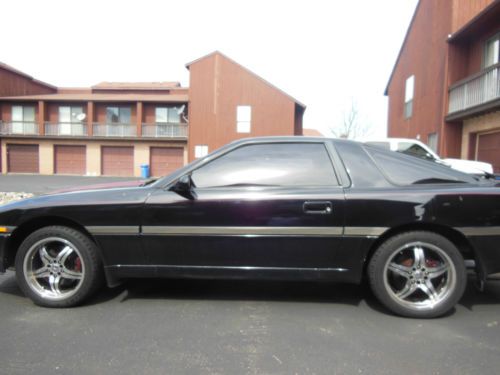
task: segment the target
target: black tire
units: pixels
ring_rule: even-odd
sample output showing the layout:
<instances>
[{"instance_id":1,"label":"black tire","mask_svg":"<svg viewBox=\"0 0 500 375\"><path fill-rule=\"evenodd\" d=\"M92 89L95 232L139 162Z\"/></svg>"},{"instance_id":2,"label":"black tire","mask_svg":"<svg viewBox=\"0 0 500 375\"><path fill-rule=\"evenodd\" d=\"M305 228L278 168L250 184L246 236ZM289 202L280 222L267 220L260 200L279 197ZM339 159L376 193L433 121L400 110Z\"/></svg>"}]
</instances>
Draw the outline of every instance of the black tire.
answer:
<instances>
[{"instance_id":1,"label":"black tire","mask_svg":"<svg viewBox=\"0 0 500 375\"><path fill-rule=\"evenodd\" d=\"M89 297L102 285L104 280L102 262L96 244L84 234L77 230L63 226L48 226L35 231L23 241L16 255L15 264L17 282L24 294L32 300L35 304L46 307L57 307L61 308L75 306L80 304ZM57 245L61 248L68 247L72 249L65 252L70 254L58 261L60 265L55 265L57 257L64 251L57 252ZM29 267L34 268L33 263L38 263L36 272L40 272L44 274L39 277L31 277L27 274L33 275L35 270L26 271ZM42 247L55 256L40 256ZM66 267L71 260L74 267L80 267L72 269ZM61 285L69 285L68 289L63 289ZM57 269L49 267L61 267Z\"/></svg>"},{"instance_id":2,"label":"black tire","mask_svg":"<svg viewBox=\"0 0 500 375\"><path fill-rule=\"evenodd\" d=\"M436 233L425 231L413 231L402 233L388 239L376 250L368 265L368 276L371 288L376 297L384 306L397 315L414 318L434 318L446 314L456 305L464 293L467 281L467 276L464 261L462 256L454 244L444 237Z\"/></svg>"}]
</instances>

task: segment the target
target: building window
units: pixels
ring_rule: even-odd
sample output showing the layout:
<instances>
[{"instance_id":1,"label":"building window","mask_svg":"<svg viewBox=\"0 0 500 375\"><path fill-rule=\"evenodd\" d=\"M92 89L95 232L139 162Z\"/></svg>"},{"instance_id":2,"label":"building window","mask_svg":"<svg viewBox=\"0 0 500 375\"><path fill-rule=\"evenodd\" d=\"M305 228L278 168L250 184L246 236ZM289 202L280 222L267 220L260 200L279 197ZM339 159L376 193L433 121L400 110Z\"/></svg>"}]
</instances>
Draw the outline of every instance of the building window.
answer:
<instances>
[{"instance_id":1,"label":"building window","mask_svg":"<svg viewBox=\"0 0 500 375\"><path fill-rule=\"evenodd\" d=\"M83 114L83 108L81 107L59 106L59 122L62 123L81 123L84 117L82 116Z\"/></svg>"},{"instance_id":2,"label":"building window","mask_svg":"<svg viewBox=\"0 0 500 375\"><path fill-rule=\"evenodd\" d=\"M195 158L200 158L206 156L208 153L208 145L196 145L195 148Z\"/></svg>"},{"instance_id":3,"label":"building window","mask_svg":"<svg viewBox=\"0 0 500 375\"><path fill-rule=\"evenodd\" d=\"M181 123L181 115L183 111L184 107L156 107L155 112L155 123Z\"/></svg>"},{"instance_id":4,"label":"building window","mask_svg":"<svg viewBox=\"0 0 500 375\"><path fill-rule=\"evenodd\" d=\"M428 138L427 145L436 153L437 153L438 139L438 134L434 132L435 133L432 133L428 134Z\"/></svg>"},{"instance_id":5,"label":"building window","mask_svg":"<svg viewBox=\"0 0 500 375\"><path fill-rule=\"evenodd\" d=\"M404 111L404 115L406 119L410 118L412 115L413 110L414 88L414 75L411 76L406 79L405 90L405 100Z\"/></svg>"},{"instance_id":6,"label":"building window","mask_svg":"<svg viewBox=\"0 0 500 375\"><path fill-rule=\"evenodd\" d=\"M485 45L484 64L484 69L494 65L498 64L500 61L500 33L486 41Z\"/></svg>"},{"instance_id":7,"label":"building window","mask_svg":"<svg viewBox=\"0 0 500 375\"><path fill-rule=\"evenodd\" d=\"M12 106L12 132L20 134L29 133L36 133L35 114L35 106L16 106Z\"/></svg>"},{"instance_id":8,"label":"building window","mask_svg":"<svg viewBox=\"0 0 500 375\"><path fill-rule=\"evenodd\" d=\"M237 132L240 133L250 133L251 129L251 106L243 105L237 106Z\"/></svg>"},{"instance_id":9,"label":"building window","mask_svg":"<svg viewBox=\"0 0 500 375\"><path fill-rule=\"evenodd\" d=\"M131 122L131 109L128 107L107 107L106 110L106 120L108 124L130 124Z\"/></svg>"}]
</instances>

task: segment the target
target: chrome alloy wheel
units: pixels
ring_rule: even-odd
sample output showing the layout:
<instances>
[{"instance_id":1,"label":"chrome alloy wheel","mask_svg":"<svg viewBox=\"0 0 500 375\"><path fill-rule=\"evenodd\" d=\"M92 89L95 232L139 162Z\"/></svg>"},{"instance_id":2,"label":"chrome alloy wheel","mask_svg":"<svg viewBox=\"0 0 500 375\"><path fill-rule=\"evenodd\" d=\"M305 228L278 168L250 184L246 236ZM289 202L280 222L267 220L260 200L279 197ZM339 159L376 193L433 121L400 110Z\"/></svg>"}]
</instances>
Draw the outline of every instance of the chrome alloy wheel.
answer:
<instances>
[{"instance_id":1,"label":"chrome alloy wheel","mask_svg":"<svg viewBox=\"0 0 500 375\"><path fill-rule=\"evenodd\" d=\"M41 297L49 300L56 301L67 298L75 294L81 286L85 273L85 266L80 253L76 247L70 242L65 239L58 237L50 237L41 240L32 245L27 252L23 264L24 276L27 283L30 288Z\"/></svg>"},{"instance_id":2,"label":"chrome alloy wheel","mask_svg":"<svg viewBox=\"0 0 500 375\"><path fill-rule=\"evenodd\" d=\"M384 285L390 297L397 303L410 309L419 311L432 309L450 296L455 289L457 280L456 270L450 257L441 248L429 243L419 241L406 244L392 253L384 267Z\"/></svg>"}]
</instances>

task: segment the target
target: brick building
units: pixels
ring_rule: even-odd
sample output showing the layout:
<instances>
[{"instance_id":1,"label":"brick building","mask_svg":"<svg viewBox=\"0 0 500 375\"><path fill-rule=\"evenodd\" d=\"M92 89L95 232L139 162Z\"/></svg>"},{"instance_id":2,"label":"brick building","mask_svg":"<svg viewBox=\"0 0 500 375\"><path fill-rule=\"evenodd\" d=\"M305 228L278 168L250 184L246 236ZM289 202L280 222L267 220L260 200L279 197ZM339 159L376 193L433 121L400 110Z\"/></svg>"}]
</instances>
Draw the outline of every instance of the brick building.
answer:
<instances>
[{"instance_id":1,"label":"brick building","mask_svg":"<svg viewBox=\"0 0 500 375\"><path fill-rule=\"evenodd\" d=\"M388 135L392 137L418 138L427 143L442 156L486 161L493 164L496 174L500 171L500 0L420 0L414 14L389 81L385 94L389 96Z\"/></svg>"},{"instance_id":2,"label":"brick building","mask_svg":"<svg viewBox=\"0 0 500 375\"><path fill-rule=\"evenodd\" d=\"M153 176L165 175L188 162L238 138L269 135L302 135L302 118L306 106L221 53L215 52L185 65L190 73L190 87L183 87L177 82L128 83L102 82L89 88L59 88L40 81L5 64L0 64L0 165L2 173L23 173L140 176L140 164L149 164Z\"/></svg>"}]
</instances>

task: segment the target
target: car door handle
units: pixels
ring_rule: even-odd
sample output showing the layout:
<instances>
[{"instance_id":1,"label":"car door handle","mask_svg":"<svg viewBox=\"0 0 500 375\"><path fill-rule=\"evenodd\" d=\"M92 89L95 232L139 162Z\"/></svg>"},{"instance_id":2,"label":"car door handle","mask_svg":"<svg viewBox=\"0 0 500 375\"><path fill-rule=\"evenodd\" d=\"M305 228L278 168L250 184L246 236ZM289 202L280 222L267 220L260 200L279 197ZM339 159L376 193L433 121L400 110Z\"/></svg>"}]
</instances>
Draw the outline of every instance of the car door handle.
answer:
<instances>
[{"instance_id":1,"label":"car door handle","mask_svg":"<svg viewBox=\"0 0 500 375\"><path fill-rule=\"evenodd\" d=\"M332 203L328 201L306 201L303 205L303 209L304 213L309 214L330 214L333 212Z\"/></svg>"}]
</instances>

